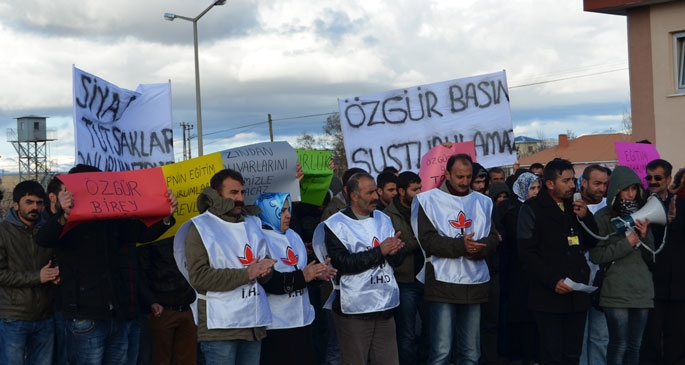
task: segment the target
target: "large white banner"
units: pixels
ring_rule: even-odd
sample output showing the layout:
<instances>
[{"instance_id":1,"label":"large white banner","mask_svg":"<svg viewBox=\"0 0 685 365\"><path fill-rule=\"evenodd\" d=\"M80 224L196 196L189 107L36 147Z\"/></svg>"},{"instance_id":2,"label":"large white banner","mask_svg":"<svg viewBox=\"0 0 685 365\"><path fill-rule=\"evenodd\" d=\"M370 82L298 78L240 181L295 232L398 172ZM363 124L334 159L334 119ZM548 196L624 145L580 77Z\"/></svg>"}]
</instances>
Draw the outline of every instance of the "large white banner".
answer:
<instances>
[{"instance_id":1,"label":"large white banner","mask_svg":"<svg viewBox=\"0 0 685 365\"><path fill-rule=\"evenodd\" d=\"M76 155L76 163L92 165L104 171L122 171L156 167L174 162L171 108L171 95L170 84L140 84L135 92L121 88L98 77L73 67L74 104L74 120Z\"/></svg>"},{"instance_id":2,"label":"large white banner","mask_svg":"<svg viewBox=\"0 0 685 365\"><path fill-rule=\"evenodd\" d=\"M373 174L379 173L387 166L392 166L401 171L411 170L418 173L422 156L435 146L444 142L456 142L473 141L478 162L486 167L510 165L516 161L516 154L505 71L395 90L364 96L339 99L340 120L349 167L359 167Z\"/></svg>"}]
</instances>

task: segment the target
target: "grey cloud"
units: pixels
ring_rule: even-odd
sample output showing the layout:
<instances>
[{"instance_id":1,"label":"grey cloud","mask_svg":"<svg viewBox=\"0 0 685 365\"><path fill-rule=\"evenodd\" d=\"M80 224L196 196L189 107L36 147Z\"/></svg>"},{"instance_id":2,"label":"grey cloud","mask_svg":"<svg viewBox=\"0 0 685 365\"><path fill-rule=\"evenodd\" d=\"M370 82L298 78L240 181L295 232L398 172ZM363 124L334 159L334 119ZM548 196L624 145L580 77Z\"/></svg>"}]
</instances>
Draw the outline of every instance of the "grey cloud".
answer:
<instances>
[{"instance_id":1,"label":"grey cloud","mask_svg":"<svg viewBox=\"0 0 685 365\"><path fill-rule=\"evenodd\" d=\"M322 17L314 21L314 32L320 37L330 40L335 44L339 43L344 36L363 28L367 22L367 18L362 18L353 20L344 12L326 8Z\"/></svg>"}]
</instances>

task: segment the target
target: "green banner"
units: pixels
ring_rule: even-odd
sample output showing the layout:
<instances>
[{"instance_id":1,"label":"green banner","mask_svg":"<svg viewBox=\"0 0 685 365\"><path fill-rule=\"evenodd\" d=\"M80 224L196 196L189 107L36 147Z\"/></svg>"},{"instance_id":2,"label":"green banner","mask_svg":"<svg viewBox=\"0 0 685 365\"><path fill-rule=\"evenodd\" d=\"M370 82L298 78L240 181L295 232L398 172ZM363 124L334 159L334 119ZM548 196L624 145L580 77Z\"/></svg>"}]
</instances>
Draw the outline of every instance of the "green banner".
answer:
<instances>
[{"instance_id":1,"label":"green banner","mask_svg":"<svg viewBox=\"0 0 685 365\"><path fill-rule=\"evenodd\" d=\"M304 172L304 177L300 183L301 201L307 203L319 206L323 204L323 201L328 191L333 174L333 170L328 167L332 157L332 151L320 150L308 150L296 149L298 159Z\"/></svg>"}]
</instances>

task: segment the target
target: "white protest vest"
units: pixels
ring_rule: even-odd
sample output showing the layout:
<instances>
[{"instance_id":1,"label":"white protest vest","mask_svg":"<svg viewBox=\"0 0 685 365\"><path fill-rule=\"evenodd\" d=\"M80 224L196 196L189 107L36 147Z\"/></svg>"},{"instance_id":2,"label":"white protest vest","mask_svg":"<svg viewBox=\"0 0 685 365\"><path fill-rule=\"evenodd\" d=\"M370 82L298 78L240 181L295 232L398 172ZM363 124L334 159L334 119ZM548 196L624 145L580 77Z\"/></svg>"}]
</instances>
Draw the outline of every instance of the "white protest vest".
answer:
<instances>
[{"instance_id":1,"label":"white protest vest","mask_svg":"<svg viewBox=\"0 0 685 365\"><path fill-rule=\"evenodd\" d=\"M451 195L436 188L417 195L412 203L412 214L411 221L413 230L418 233L418 205L422 207L426 215L441 236L458 238L468 233L475 233L473 239L477 240L487 236L490 232L491 222L492 200L488 197L477 192L473 192L463 197ZM453 258L444 258L433 255L425 260L433 265L436 280L449 283L460 284L478 284L490 281L489 272L485 260L470 260L465 257Z\"/></svg>"},{"instance_id":2,"label":"white protest vest","mask_svg":"<svg viewBox=\"0 0 685 365\"><path fill-rule=\"evenodd\" d=\"M276 294L266 293L272 314L272 323L266 329L281 329L301 327L311 324L314 319L314 309L309 300L307 287L284 294ZM268 248L271 258L278 260L274 266L274 270L283 273L294 272L296 268L302 270L307 264L307 251L299 235L289 228L284 234L272 230L264 229L263 232L267 239Z\"/></svg>"},{"instance_id":3,"label":"white protest vest","mask_svg":"<svg viewBox=\"0 0 685 365\"><path fill-rule=\"evenodd\" d=\"M385 259L383 264L354 275L342 275L340 279L341 311L346 314L358 314L382 311L393 308L399 305L399 288L394 276L393 270ZM342 243L350 253L362 252L373 248L389 237L394 236L395 232L390 218L376 209L371 218L360 220L353 219L340 212L336 213L324 222Z\"/></svg>"},{"instance_id":4,"label":"white protest vest","mask_svg":"<svg viewBox=\"0 0 685 365\"><path fill-rule=\"evenodd\" d=\"M317 225L312 238L312 248L319 262L325 262L325 260L329 258L325 244L325 224L326 223L322 222ZM323 306L324 309L332 310L332 305L337 295L337 291L333 290L326 301ZM331 279L334 288L339 290L340 286L336 284L334 279ZM330 268L334 266L329 263Z\"/></svg>"},{"instance_id":5,"label":"white protest vest","mask_svg":"<svg viewBox=\"0 0 685 365\"><path fill-rule=\"evenodd\" d=\"M245 216L245 221L240 223L229 223L210 213L206 212L191 219L192 223L196 226L208 254L210 266L215 269L229 268L236 269L242 269L259 257L266 258L267 250L266 240L261 231L261 223L259 219L251 216ZM265 291L255 279L230 291L215 292L211 291L206 292L207 314L207 329L244 328L250 328L266 326L272 322L271 313Z\"/></svg>"}]
</instances>

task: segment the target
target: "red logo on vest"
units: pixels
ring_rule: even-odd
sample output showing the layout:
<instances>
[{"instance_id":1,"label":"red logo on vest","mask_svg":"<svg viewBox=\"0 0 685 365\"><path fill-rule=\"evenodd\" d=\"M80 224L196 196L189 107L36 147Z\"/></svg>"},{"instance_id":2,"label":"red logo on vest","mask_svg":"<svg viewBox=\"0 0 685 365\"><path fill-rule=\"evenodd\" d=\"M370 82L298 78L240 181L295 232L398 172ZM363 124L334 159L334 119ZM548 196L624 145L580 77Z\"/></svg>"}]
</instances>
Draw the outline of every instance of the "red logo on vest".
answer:
<instances>
[{"instance_id":1,"label":"red logo on vest","mask_svg":"<svg viewBox=\"0 0 685 365\"><path fill-rule=\"evenodd\" d=\"M287 258L281 258L282 262L290 266L296 266L298 262L298 255L296 255L293 249L289 246L288 246L286 250L286 254Z\"/></svg>"},{"instance_id":2,"label":"red logo on vest","mask_svg":"<svg viewBox=\"0 0 685 365\"><path fill-rule=\"evenodd\" d=\"M376 237L374 237L372 242L372 246L370 247L376 247L380 246L380 242L378 238Z\"/></svg>"},{"instance_id":3,"label":"red logo on vest","mask_svg":"<svg viewBox=\"0 0 685 365\"><path fill-rule=\"evenodd\" d=\"M255 260L251 246L248 244L246 244L244 250L244 256L242 257L238 257L238 258L243 265L248 265L255 261Z\"/></svg>"},{"instance_id":4,"label":"red logo on vest","mask_svg":"<svg viewBox=\"0 0 685 365\"><path fill-rule=\"evenodd\" d=\"M461 230L462 236L464 233L464 229L470 227L473 221L469 219L467 220L465 215L463 211L460 211L459 213L456 221L452 220L449 220L449 224L453 227Z\"/></svg>"}]
</instances>

